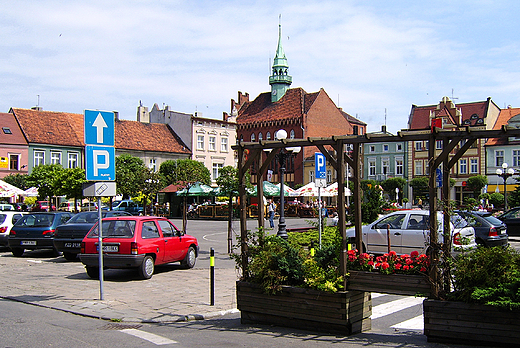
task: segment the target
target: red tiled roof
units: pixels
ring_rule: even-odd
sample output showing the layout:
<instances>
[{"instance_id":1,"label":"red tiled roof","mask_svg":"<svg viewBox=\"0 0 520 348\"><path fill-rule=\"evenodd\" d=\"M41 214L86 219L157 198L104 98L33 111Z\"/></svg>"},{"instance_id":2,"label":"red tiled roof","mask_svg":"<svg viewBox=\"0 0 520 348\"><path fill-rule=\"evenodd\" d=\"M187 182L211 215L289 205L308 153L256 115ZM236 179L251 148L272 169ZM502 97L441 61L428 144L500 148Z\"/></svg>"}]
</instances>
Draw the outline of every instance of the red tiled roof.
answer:
<instances>
[{"instance_id":1,"label":"red tiled roof","mask_svg":"<svg viewBox=\"0 0 520 348\"><path fill-rule=\"evenodd\" d=\"M430 129L430 111L434 111L436 116L449 116L454 125L459 121L455 119L455 115L451 115L448 109L444 108L436 111L437 105L419 106L413 105L410 116L409 125L409 129L419 130L420 129ZM457 109L461 109L462 113L462 122L466 120L470 120L472 125L474 125L473 119L471 119L472 115L477 115L478 118L485 118L490 100L485 101L455 104Z\"/></svg>"},{"instance_id":2,"label":"red tiled roof","mask_svg":"<svg viewBox=\"0 0 520 348\"><path fill-rule=\"evenodd\" d=\"M340 108L339 109L340 111L349 123L354 124L362 125L366 125L367 124L358 119L345 112Z\"/></svg>"},{"instance_id":3,"label":"red tiled roof","mask_svg":"<svg viewBox=\"0 0 520 348\"><path fill-rule=\"evenodd\" d=\"M301 118L311 107L320 92L308 93L301 88L288 89L285 95L277 102L271 103L271 94L267 92L261 94L253 101L241 108L237 120L237 124L254 123L286 119Z\"/></svg>"},{"instance_id":4,"label":"red tiled roof","mask_svg":"<svg viewBox=\"0 0 520 348\"><path fill-rule=\"evenodd\" d=\"M168 152L190 154L190 151L175 134L168 125L156 123L144 123L135 121L117 120L115 123L115 145L116 149L123 149L145 151Z\"/></svg>"},{"instance_id":5,"label":"red tiled roof","mask_svg":"<svg viewBox=\"0 0 520 348\"><path fill-rule=\"evenodd\" d=\"M501 129L503 125L507 125L508 122L511 118L520 114L520 108L512 108L510 107L506 109L501 109L496 122L492 130L497 130ZM504 137L500 138L489 138L485 145L487 146L498 145L503 145L508 143L508 137Z\"/></svg>"},{"instance_id":6,"label":"red tiled roof","mask_svg":"<svg viewBox=\"0 0 520 348\"><path fill-rule=\"evenodd\" d=\"M9 113L0 113L0 129L5 127L10 129L11 134L7 134L2 130L0 130L0 144L19 145L27 145L27 142L13 114Z\"/></svg>"},{"instance_id":7,"label":"red tiled roof","mask_svg":"<svg viewBox=\"0 0 520 348\"><path fill-rule=\"evenodd\" d=\"M48 144L66 146L84 146L83 133L79 131L77 121L81 116L81 130L83 127L83 115L60 112L43 111L28 109L20 109L12 108L11 111L15 116L26 138L29 143Z\"/></svg>"}]
</instances>

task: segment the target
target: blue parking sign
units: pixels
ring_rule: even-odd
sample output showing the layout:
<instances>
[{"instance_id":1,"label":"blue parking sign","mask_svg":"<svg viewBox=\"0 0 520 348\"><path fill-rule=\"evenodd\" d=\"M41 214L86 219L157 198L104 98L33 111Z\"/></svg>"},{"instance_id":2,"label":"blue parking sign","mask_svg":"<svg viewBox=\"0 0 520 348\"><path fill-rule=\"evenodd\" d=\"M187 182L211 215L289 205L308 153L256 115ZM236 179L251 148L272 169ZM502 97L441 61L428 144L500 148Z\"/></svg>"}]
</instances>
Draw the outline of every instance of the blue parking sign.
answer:
<instances>
[{"instance_id":1,"label":"blue parking sign","mask_svg":"<svg viewBox=\"0 0 520 348\"><path fill-rule=\"evenodd\" d=\"M86 181L115 181L115 151L114 147L108 146L97 146L87 145L85 149L86 169Z\"/></svg>"},{"instance_id":2,"label":"blue parking sign","mask_svg":"<svg viewBox=\"0 0 520 348\"><path fill-rule=\"evenodd\" d=\"M326 159L325 157L322 153L319 152L315 153L315 178L318 179L326 179Z\"/></svg>"}]
</instances>

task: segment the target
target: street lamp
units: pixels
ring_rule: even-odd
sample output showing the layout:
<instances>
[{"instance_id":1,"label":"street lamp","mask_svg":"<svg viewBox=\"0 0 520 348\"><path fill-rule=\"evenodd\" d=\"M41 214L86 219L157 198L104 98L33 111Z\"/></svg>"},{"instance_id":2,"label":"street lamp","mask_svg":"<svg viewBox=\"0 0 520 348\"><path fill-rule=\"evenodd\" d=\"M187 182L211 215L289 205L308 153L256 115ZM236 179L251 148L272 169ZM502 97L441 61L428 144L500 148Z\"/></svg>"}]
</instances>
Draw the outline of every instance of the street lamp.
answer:
<instances>
[{"instance_id":1,"label":"street lamp","mask_svg":"<svg viewBox=\"0 0 520 348\"><path fill-rule=\"evenodd\" d=\"M284 212L284 176L286 168L286 159L291 156L292 153L299 153L301 149L300 147L290 147L288 148L282 148L280 152L276 155L279 162L280 168L280 216L279 220L277 236L286 239L288 238L286 227ZM283 129L279 129L275 134L275 140L283 140L287 138L287 132Z\"/></svg>"},{"instance_id":2,"label":"street lamp","mask_svg":"<svg viewBox=\"0 0 520 348\"><path fill-rule=\"evenodd\" d=\"M512 168L508 168L508 165L505 161L502 165L503 169L499 169L501 168L496 169L496 174L504 180L504 209L506 212L508 208L507 205L507 178L513 175L514 173L514 169Z\"/></svg>"}]
</instances>

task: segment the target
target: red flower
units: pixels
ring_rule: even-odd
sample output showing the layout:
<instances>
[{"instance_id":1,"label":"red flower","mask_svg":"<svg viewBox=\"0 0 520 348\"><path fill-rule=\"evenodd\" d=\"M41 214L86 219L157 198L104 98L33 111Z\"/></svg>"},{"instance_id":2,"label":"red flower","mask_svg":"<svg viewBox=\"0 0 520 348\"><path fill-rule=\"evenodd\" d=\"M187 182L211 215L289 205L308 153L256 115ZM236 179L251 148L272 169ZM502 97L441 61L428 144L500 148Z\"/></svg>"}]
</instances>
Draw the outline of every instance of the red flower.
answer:
<instances>
[{"instance_id":1,"label":"red flower","mask_svg":"<svg viewBox=\"0 0 520 348\"><path fill-rule=\"evenodd\" d=\"M384 270L388 269L390 265L386 262L383 262L381 268L382 266L383 271Z\"/></svg>"},{"instance_id":2,"label":"red flower","mask_svg":"<svg viewBox=\"0 0 520 348\"><path fill-rule=\"evenodd\" d=\"M415 258L416 257L420 254L419 253L418 251L412 251L411 253L411 257Z\"/></svg>"}]
</instances>

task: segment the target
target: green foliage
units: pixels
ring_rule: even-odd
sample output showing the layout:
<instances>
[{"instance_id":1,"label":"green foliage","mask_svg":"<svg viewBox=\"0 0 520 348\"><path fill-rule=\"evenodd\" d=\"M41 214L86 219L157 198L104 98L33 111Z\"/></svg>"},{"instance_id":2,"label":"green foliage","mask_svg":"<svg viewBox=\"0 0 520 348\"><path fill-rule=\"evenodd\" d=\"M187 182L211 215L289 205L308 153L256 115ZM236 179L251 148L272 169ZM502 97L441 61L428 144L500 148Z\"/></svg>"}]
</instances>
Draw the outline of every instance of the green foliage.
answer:
<instances>
[{"instance_id":1,"label":"green foliage","mask_svg":"<svg viewBox=\"0 0 520 348\"><path fill-rule=\"evenodd\" d=\"M64 170L62 166L58 164L48 164L44 165L40 165L35 167L27 178L27 185L30 187L37 187L38 189L39 197L43 199L47 197L51 197L56 195L55 193L56 189L55 185L56 179L60 174L60 172Z\"/></svg>"},{"instance_id":2,"label":"green foliage","mask_svg":"<svg viewBox=\"0 0 520 348\"><path fill-rule=\"evenodd\" d=\"M161 163L159 171L164 179L164 185L177 184L183 185L186 187L198 182L208 185L211 185L211 176L209 171L201 162L189 159L181 159L177 160L169 160Z\"/></svg>"},{"instance_id":3,"label":"green foliage","mask_svg":"<svg viewBox=\"0 0 520 348\"><path fill-rule=\"evenodd\" d=\"M115 166L117 189L117 193L122 195L123 199L127 199L142 190L144 181L146 168L141 158L132 156L128 154L124 154L116 157Z\"/></svg>"},{"instance_id":4,"label":"green foliage","mask_svg":"<svg viewBox=\"0 0 520 348\"><path fill-rule=\"evenodd\" d=\"M230 166L225 166L219 170L219 175L216 181L217 184L220 188L224 194L233 196L238 194L239 185L238 170L237 168Z\"/></svg>"},{"instance_id":5,"label":"green foliage","mask_svg":"<svg viewBox=\"0 0 520 348\"><path fill-rule=\"evenodd\" d=\"M314 241L316 246L319 241L319 233L317 225L316 228L305 232L288 232L288 240L290 244L301 247L307 247L311 245L311 241ZM333 226L325 226L322 231L322 245L335 244L341 243L341 239L338 232L338 228Z\"/></svg>"},{"instance_id":6,"label":"green foliage","mask_svg":"<svg viewBox=\"0 0 520 348\"><path fill-rule=\"evenodd\" d=\"M4 177L2 180L22 190L25 190L29 188L29 186L27 186L27 180L28 176L29 175L25 174L15 173L17 174L10 174Z\"/></svg>"},{"instance_id":7,"label":"green foliage","mask_svg":"<svg viewBox=\"0 0 520 348\"><path fill-rule=\"evenodd\" d=\"M495 208L500 206L504 205L504 195L498 192L493 192L495 193L490 194L489 201L489 203L493 205Z\"/></svg>"},{"instance_id":8,"label":"green foliage","mask_svg":"<svg viewBox=\"0 0 520 348\"><path fill-rule=\"evenodd\" d=\"M473 191L476 198L480 193L481 191L488 183L487 177L482 175L476 175L469 177L466 181L466 187Z\"/></svg>"},{"instance_id":9,"label":"green foliage","mask_svg":"<svg viewBox=\"0 0 520 348\"><path fill-rule=\"evenodd\" d=\"M465 201L466 209L469 210L475 210L475 209L478 205L478 201L476 199L472 198L466 198Z\"/></svg>"},{"instance_id":10,"label":"green foliage","mask_svg":"<svg viewBox=\"0 0 520 348\"><path fill-rule=\"evenodd\" d=\"M402 195L404 188L407 183L405 179L395 177L397 178L390 178L382 182L381 185L383 187L384 191L388 193L393 197L394 197L397 202L399 199L395 193L395 189L398 188L399 189L399 193Z\"/></svg>"},{"instance_id":11,"label":"green foliage","mask_svg":"<svg viewBox=\"0 0 520 348\"><path fill-rule=\"evenodd\" d=\"M82 199L83 195L83 184L86 180L85 170L80 168L66 168L68 169L63 169L57 173L54 184L55 190L55 194L61 196L65 196L68 198Z\"/></svg>"},{"instance_id":12,"label":"green foliage","mask_svg":"<svg viewBox=\"0 0 520 348\"><path fill-rule=\"evenodd\" d=\"M421 176L423 177L418 177L411 179L409 185L412 187L415 199L423 198L424 199L428 193L429 191L429 178L425 176Z\"/></svg>"},{"instance_id":13,"label":"green foliage","mask_svg":"<svg viewBox=\"0 0 520 348\"><path fill-rule=\"evenodd\" d=\"M451 299L459 300L497 306L504 308L511 309L520 308L520 255L517 251L510 247L494 247L492 248L478 248L476 251L459 256L455 261L453 274L455 291L449 295Z\"/></svg>"},{"instance_id":14,"label":"green foliage","mask_svg":"<svg viewBox=\"0 0 520 348\"><path fill-rule=\"evenodd\" d=\"M508 193L508 205L509 207L513 207L520 206L520 184L520 180L519 178L515 178L517 184L514 190L510 193Z\"/></svg>"}]
</instances>

